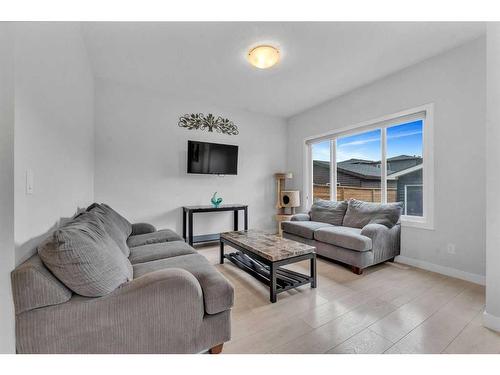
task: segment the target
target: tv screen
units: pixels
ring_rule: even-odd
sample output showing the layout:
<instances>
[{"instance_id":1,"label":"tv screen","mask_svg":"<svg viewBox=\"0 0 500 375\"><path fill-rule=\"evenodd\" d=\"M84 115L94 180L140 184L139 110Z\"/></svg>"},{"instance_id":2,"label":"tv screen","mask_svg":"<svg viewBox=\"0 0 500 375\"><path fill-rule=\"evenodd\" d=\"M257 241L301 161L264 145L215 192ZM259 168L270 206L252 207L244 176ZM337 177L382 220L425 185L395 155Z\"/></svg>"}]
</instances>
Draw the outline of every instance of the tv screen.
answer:
<instances>
[{"instance_id":1,"label":"tv screen","mask_svg":"<svg viewBox=\"0 0 500 375\"><path fill-rule=\"evenodd\" d=\"M187 173L203 174L210 174L233 175L237 175L238 150L238 146L194 141L188 141L188 148Z\"/></svg>"}]
</instances>

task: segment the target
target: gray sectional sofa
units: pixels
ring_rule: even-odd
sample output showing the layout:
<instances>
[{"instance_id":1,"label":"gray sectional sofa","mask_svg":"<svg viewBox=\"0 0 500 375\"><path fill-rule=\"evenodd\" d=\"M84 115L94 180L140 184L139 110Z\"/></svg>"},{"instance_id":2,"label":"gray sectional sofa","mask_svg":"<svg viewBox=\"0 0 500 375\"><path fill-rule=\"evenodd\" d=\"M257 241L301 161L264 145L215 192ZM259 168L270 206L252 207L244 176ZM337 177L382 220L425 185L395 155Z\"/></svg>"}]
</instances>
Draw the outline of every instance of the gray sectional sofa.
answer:
<instances>
[{"instance_id":1,"label":"gray sectional sofa","mask_svg":"<svg viewBox=\"0 0 500 375\"><path fill-rule=\"evenodd\" d=\"M289 222L282 222L283 237L315 246L318 255L349 265L354 273L361 274L364 268L392 259L400 253L400 237L401 227L399 221L403 204L399 203L378 204L351 199L351 200L338 202L322 200L316 200L308 214L295 214Z\"/></svg>"},{"instance_id":2,"label":"gray sectional sofa","mask_svg":"<svg viewBox=\"0 0 500 375\"><path fill-rule=\"evenodd\" d=\"M223 342L229 341L231 332L230 313L234 297L233 286L204 257L183 241L181 237L171 230L156 230L151 224L132 224L107 205L94 204L58 229L38 248L38 253L16 268L11 275L16 317L16 345L18 353L197 353L208 349L212 353L221 352Z\"/></svg>"}]
</instances>

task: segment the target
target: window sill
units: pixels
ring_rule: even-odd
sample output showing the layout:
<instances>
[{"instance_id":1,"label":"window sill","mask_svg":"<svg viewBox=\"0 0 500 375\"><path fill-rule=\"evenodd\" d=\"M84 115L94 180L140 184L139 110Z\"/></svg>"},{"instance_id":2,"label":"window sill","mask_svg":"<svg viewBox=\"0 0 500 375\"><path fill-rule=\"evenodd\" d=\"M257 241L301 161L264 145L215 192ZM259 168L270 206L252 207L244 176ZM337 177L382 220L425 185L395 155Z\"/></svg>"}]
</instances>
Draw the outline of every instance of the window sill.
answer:
<instances>
[{"instance_id":1,"label":"window sill","mask_svg":"<svg viewBox=\"0 0 500 375\"><path fill-rule=\"evenodd\" d=\"M407 216L402 216L401 219L401 223L402 227L417 228L419 229L434 230L434 225L424 218L413 217Z\"/></svg>"}]
</instances>

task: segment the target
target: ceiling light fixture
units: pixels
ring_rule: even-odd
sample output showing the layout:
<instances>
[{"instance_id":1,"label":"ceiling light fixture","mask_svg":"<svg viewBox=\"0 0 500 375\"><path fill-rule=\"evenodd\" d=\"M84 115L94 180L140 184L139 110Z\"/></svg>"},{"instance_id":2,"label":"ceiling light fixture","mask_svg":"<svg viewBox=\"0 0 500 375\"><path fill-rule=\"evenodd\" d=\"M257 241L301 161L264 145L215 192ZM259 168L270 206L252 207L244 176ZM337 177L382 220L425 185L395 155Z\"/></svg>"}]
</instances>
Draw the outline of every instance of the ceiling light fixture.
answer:
<instances>
[{"instance_id":1,"label":"ceiling light fixture","mask_svg":"<svg viewBox=\"0 0 500 375\"><path fill-rule=\"evenodd\" d=\"M268 45L260 45L251 49L248 54L247 58L250 64L260 69L265 69L270 68L276 64L277 64L280 58L280 54L279 50L275 47Z\"/></svg>"}]
</instances>

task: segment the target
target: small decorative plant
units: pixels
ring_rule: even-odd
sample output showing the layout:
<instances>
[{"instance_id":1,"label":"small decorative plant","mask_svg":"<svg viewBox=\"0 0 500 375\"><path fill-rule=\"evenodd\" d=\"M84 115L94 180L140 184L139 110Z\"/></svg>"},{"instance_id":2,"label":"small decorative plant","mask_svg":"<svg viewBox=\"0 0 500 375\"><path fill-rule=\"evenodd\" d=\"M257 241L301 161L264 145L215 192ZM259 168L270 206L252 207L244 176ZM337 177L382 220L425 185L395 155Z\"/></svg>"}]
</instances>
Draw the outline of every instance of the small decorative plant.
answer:
<instances>
[{"instance_id":1,"label":"small decorative plant","mask_svg":"<svg viewBox=\"0 0 500 375\"><path fill-rule=\"evenodd\" d=\"M211 199L211 202L214 207L217 208L219 207L223 200L221 197L217 198L216 196L217 192L214 192L214 193Z\"/></svg>"}]
</instances>

